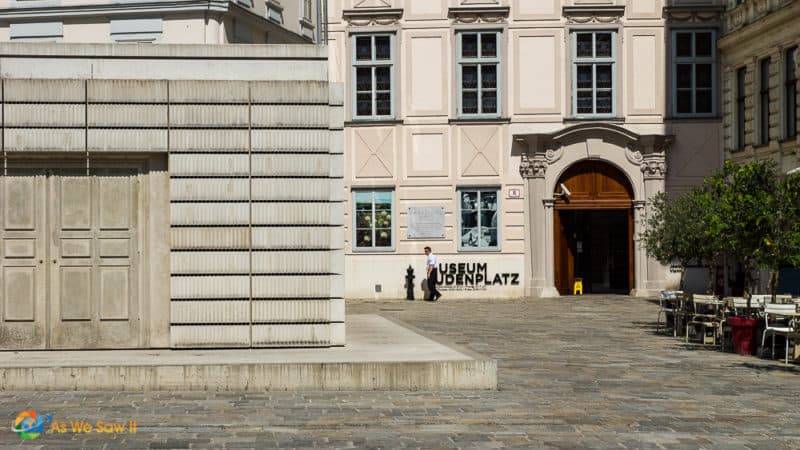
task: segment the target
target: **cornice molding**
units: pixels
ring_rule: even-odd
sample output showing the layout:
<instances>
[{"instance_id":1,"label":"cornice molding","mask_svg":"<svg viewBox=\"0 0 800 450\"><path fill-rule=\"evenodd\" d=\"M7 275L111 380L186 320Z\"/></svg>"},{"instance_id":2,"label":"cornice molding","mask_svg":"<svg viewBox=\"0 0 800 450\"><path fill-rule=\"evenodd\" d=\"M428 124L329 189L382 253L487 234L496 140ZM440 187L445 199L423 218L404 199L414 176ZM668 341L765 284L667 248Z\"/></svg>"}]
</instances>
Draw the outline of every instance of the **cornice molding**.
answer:
<instances>
[{"instance_id":1,"label":"cornice molding","mask_svg":"<svg viewBox=\"0 0 800 450\"><path fill-rule=\"evenodd\" d=\"M56 6L52 5L8 8L0 9L0 19L6 19L64 17L82 17L113 14L120 15L137 14L159 14L175 12L200 11L209 11L225 13L230 10L230 0L172 0L168 1L144 1L136 3L118 3Z\"/></svg>"},{"instance_id":2,"label":"cornice molding","mask_svg":"<svg viewBox=\"0 0 800 450\"><path fill-rule=\"evenodd\" d=\"M562 15L566 18L568 23L582 24L591 23L618 23L625 12L625 5L582 5L580 6L563 6L562 11Z\"/></svg>"},{"instance_id":3,"label":"cornice molding","mask_svg":"<svg viewBox=\"0 0 800 450\"><path fill-rule=\"evenodd\" d=\"M452 7L448 9L448 17L452 19L454 24L496 23L504 23L509 16L510 8L507 6L460 6L458 7Z\"/></svg>"},{"instance_id":4,"label":"cornice molding","mask_svg":"<svg viewBox=\"0 0 800 450\"><path fill-rule=\"evenodd\" d=\"M397 24L402 17L404 10L401 8L360 8L356 9L348 9L342 11L342 18L352 26L393 25Z\"/></svg>"},{"instance_id":5,"label":"cornice molding","mask_svg":"<svg viewBox=\"0 0 800 450\"><path fill-rule=\"evenodd\" d=\"M696 6L668 6L664 7L662 17L668 21L672 22L689 23L701 23L717 21L721 19L725 9L725 5L700 5Z\"/></svg>"}]
</instances>

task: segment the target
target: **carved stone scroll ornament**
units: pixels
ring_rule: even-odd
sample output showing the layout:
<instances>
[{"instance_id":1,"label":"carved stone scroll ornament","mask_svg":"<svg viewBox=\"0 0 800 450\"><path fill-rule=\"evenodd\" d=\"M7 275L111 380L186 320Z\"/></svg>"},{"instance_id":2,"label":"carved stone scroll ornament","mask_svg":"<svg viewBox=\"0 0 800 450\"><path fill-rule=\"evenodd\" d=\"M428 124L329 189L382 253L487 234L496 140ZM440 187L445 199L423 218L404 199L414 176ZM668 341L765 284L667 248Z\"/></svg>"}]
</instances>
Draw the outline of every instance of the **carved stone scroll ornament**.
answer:
<instances>
[{"instance_id":1,"label":"carved stone scroll ornament","mask_svg":"<svg viewBox=\"0 0 800 450\"><path fill-rule=\"evenodd\" d=\"M643 160L643 156L641 152L637 150L634 150L629 147L625 148L625 156L629 162L635 165L641 165Z\"/></svg>"},{"instance_id":2,"label":"carved stone scroll ornament","mask_svg":"<svg viewBox=\"0 0 800 450\"><path fill-rule=\"evenodd\" d=\"M559 147L558 149L548 149L545 153L545 158L548 163L552 164L559 160L563 156L564 152L563 147Z\"/></svg>"},{"instance_id":3,"label":"carved stone scroll ornament","mask_svg":"<svg viewBox=\"0 0 800 450\"><path fill-rule=\"evenodd\" d=\"M520 169L520 173L523 178L544 178L548 164L546 160L538 158L532 158L527 155L522 155Z\"/></svg>"}]
</instances>

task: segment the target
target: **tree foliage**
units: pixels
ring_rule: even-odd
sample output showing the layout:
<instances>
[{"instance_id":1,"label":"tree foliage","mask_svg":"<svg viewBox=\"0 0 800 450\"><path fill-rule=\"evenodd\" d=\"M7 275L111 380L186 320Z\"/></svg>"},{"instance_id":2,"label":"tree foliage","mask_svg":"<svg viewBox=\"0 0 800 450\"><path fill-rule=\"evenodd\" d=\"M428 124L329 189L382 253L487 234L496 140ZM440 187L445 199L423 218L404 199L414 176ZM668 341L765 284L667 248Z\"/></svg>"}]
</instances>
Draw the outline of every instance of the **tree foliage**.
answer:
<instances>
[{"instance_id":1,"label":"tree foliage","mask_svg":"<svg viewBox=\"0 0 800 450\"><path fill-rule=\"evenodd\" d=\"M661 193L652 198L646 229L642 236L647 253L664 264L677 260L683 266L694 263L700 263L709 268L709 290L712 285L714 271L719 256L724 254L739 260L744 267L746 292L752 292L753 274L759 269L770 269L770 286L774 294L777 288L778 274L781 267L800 265L800 175L790 175L781 179L773 162L761 161L740 165L728 161L721 170L706 178L702 185L671 199Z\"/></svg>"}]
</instances>

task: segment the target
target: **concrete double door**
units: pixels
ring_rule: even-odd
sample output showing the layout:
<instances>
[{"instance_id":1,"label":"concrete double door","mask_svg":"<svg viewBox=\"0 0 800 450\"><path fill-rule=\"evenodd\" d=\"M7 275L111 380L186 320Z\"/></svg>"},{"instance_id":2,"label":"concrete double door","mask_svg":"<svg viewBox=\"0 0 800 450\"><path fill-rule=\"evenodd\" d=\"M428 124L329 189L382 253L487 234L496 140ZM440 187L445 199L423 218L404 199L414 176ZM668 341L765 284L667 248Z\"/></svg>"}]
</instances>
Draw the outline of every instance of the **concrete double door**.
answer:
<instances>
[{"instance_id":1,"label":"concrete double door","mask_svg":"<svg viewBox=\"0 0 800 450\"><path fill-rule=\"evenodd\" d=\"M133 348L141 345L141 318L138 282L139 258L139 174L142 168L131 162L104 163L82 160L55 162L48 160L46 164L8 161L5 175L0 176L0 239L0 349L30 349Z\"/></svg>"}]
</instances>

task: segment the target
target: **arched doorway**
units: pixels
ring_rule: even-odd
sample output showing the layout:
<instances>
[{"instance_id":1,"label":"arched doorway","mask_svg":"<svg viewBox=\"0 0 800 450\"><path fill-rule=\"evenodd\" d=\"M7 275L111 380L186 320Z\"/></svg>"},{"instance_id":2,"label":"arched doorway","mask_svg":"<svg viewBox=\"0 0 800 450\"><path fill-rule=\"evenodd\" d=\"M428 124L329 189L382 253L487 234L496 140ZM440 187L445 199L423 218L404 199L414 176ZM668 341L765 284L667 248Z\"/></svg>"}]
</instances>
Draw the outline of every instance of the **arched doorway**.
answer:
<instances>
[{"instance_id":1,"label":"arched doorway","mask_svg":"<svg viewBox=\"0 0 800 450\"><path fill-rule=\"evenodd\" d=\"M569 167L560 177L555 185L554 226L554 250L555 286L563 296L572 293L574 278L579 277L583 279L584 293L617 293L628 294L634 287L633 208L633 189L624 173L611 164L597 160L584 160ZM570 195L562 194L561 183L566 187Z\"/></svg>"}]
</instances>

